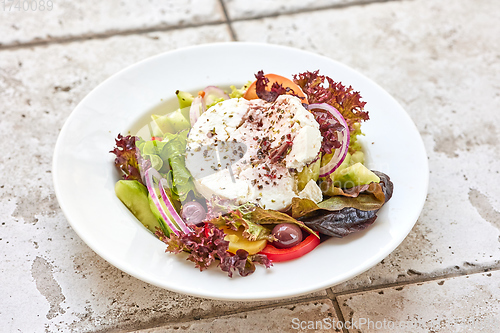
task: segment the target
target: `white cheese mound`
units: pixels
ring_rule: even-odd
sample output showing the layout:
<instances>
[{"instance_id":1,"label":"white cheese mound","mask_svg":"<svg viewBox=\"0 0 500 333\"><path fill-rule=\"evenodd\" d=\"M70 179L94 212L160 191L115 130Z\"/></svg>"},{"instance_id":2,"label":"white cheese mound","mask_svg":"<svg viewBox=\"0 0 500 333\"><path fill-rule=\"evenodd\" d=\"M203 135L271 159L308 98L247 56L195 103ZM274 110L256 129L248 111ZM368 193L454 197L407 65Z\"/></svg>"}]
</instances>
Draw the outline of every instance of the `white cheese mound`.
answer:
<instances>
[{"instance_id":1,"label":"white cheese mound","mask_svg":"<svg viewBox=\"0 0 500 333\"><path fill-rule=\"evenodd\" d=\"M314 181L307 184L303 191L298 194L296 181L290 169L301 171L303 167L315 159L320 151L322 139L318 124L311 113L303 107L299 98L288 95L280 95L275 102L270 103L260 100L231 99L218 103L203 113L192 128L188 138L186 157L186 166L193 176L197 190L206 198L216 195L222 198L234 200L240 204L251 202L258 204L265 209L284 210L290 205L293 197L305 197L317 202L322 201L322 194Z\"/></svg>"}]
</instances>

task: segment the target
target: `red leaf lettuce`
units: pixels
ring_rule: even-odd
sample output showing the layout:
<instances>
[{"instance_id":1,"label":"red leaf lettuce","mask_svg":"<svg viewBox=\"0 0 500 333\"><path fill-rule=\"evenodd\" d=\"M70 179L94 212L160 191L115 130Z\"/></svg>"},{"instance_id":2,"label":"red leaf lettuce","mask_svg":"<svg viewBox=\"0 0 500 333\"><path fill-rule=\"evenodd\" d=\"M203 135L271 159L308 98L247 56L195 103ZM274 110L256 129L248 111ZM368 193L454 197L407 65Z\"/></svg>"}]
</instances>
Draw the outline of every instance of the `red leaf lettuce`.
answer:
<instances>
[{"instance_id":1,"label":"red leaf lettuce","mask_svg":"<svg viewBox=\"0 0 500 333\"><path fill-rule=\"evenodd\" d=\"M190 253L186 259L194 262L196 267L202 271L209 267L216 259L220 259L219 267L231 277L236 270L241 276L246 276L252 274L255 270L254 262L262 264L268 268L272 265L270 261L266 256L260 255L249 256L247 251L240 249L234 254L228 252L229 242L224 239L225 233L214 225L210 223L206 223L202 226L192 226L193 231L179 236L172 234L168 237L158 228L156 234L160 240L167 244L166 252L177 254L183 251Z\"/></svg>"},{"instance_id":2,"label":"red leaf lettuce","mask_svg":"<svg viewBox=\"0 0 500 333\"><path fill-rule=\"evenodd\" d=\"M294 81L303 91L306 95L310 104L317 103L326 103L336 108L343 116L349 125L350 129L354 130L354 124L369 119L368 112L363 110L366 102L362 102L359 92L354 91L351 86L347 87L338 82L333 81L330 77L319 75L319 71L310 72L308 71L294 76ZM328 84L325 84L325 79Z\"/></svg>"},{"instance_id":3,"label":"red leaf lettuce","mask_svg":"<svg viewBox=\"0 0 500 333\"><path fill-rule=\"evenodd\" d=\"M331 154L333 149L341 148L341 144L338 140L338 132L344 129L343 125L339 123L331 113L325 111L312 109L311 112L320 126L320 131L323 139L320 151L323 154Z\"/></svg>"},{"instance_id":4,"label":"red leaf lettuce","mask_svg":"<svg viewBox=\"0 0 500 333\"><path fill-rule=\"evenodd\" d=\"M136 146L137 137L129 135L124 137L120 133L115 140L115 148L109 153L114 153L116 156L115 161L115 165L122 175L122 178L128 180L136 180L143 183L141 175L139 168L138 154L138 150Z\"/></svg>"},{"instance_id":5,"label":"red leaf lettuce","mask_svg":"<svg viewBox=\"0 0 500 333\"><path fill-rule=\"evenodd\" d=\"M270 90L266 90L269 80L264 74L262 70L255 74L256 80L256 93L259 98L268 102L274 102L277 98L277 97L281 95L288 94L301 98L301 97L297 96L293 90L289 87L283 87L283 85L276 82L273 83Z\"/></svg>"}]
</instances>

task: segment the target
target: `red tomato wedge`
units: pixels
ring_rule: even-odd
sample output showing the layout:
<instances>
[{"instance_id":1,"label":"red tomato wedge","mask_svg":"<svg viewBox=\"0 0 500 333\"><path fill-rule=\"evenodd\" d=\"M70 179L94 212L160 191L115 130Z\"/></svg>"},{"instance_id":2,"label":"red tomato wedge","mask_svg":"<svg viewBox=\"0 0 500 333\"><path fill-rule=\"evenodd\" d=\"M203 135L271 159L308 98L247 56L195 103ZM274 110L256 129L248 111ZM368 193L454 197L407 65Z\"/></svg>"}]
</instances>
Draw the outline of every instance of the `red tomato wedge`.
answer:
<instances>
[{"instance_id":1,"label":"red tomato wedge","mask_svg":"<svg viewBox=\"0 0 500 333\"><path fill-rule=\"evenodd\" d=\"M276 82L284 87L288 87L293 90L294 94L300 97L303 97L302 102L308 104L307 98L299 86L289 79L285 77L275 74L266 74L265 77L269 79L269 84L268 82L267 86L269 90L274 82ZM247 90L243 97L248 100L255 99L259 98L256 93L256 81L254 81Z\"/></svg>"},{"instance_id":2,"label":"red tomato wedge","mask_svg":"<svg viewBox=\"0 0 500 333\"><path fill-rule=\"evenodd\" d=\"M283 249L279 249L268 243L263 250L258 253L265 254L268 258L274 262L280 262L287 261L298 258L310 252L320 244L320 239L312 234L307 237L300 243L294 247Z\"/></svg>"}]
</instances>

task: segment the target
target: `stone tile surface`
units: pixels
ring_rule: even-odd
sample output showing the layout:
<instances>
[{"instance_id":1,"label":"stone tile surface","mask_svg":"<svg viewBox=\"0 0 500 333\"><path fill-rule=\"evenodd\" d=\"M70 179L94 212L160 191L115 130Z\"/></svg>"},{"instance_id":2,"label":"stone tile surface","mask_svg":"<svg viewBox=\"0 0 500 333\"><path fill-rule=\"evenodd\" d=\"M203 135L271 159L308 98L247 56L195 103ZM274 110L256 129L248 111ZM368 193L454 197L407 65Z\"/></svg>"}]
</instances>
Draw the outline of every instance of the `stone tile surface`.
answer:
<instances>
[{"instance_id":1,"label":"stone tile surface","mask_svg":"<svg viewBox=\"0 0 500 333\"><path fill-rule=\"evenodd\" d=\"M500 34L500 14L498 2L494 0L478 2L463 0L441 3L430 0L379 3L333 10L326 10L252 21L235 22L233 26L240 40L282 44L317 52L342 62L360 71L378 83L399 101L415 122L424 140L429 158L430 178L428 199L416 226L400 247L381 263L366 273L333 289L339 291L366 286L412 280L444 273L480 270L484 267L497 266L500 253L499 241L500 181L499 148L500 113L490 111L500 108L500 57L500 42L496 36Z\"/></svg>"},{"instance_id":2,"label":"stone tile surface","mask_svg":"<svg viewBox=\"0 0 500 333\"><path fill-rule=\"evenodd\" d=\"M230 41L230 35L226 25L216 25L166 32L154 32L140 35L118 36L112 38L0 51L0 141L7 142L13 149L5 149L1 157L0 170L2 177L0 183L0 279L0 298L4 300L0 309L0 325L11 331L55 332L127 329L156 326L167 322L228 313L277 302L231 302L215 301L182 295L146 284L120 271L103 260L82 242L69 225L58 206L52 183L51 168L53 149L62 125L79 101L102 81L123 68L147 57L176 48L203 43ZM326 291L320 291L304 297L326 297ZM18 316L21 310L26 312L26 316Z\"/></svg>"},{"instance_id":3,"label":"stone tile surface","mask_svg":"<svg viewBox=\"0 0 500 333\"><path fill-rule=\"evenodd\" d=\"M373 2L373 0L292 0L272 0L274 1L260 0L249 1L243 0L223 0L226 7L230 19L235 20L245 19L271 15L280 15L305 10L318 9L332 7Z\"/></svg>"},{"instance_id":4,"label":"stone tile surface","mask_svg":"<svg viewBox=\"0 0 500 333\"><path fill-rule=\"evenodd\" d=\"M338 321L332 302L329 300L319 300L317 301L300 303L272 308L268 308L226 316L195 321L178 323L146 330L137 331L137 333L182 332L226 332L229 330L236 333L279 332L341 332L341 330L336 328Z\"/></svg>"},{"instance_id":5,"label":"stone tile surface","mask_svg":"<svg viewBox=\"0 0 500 333\"><path fill-rule=\"evenodd\" d=\"M500 272L476 274L449 279L433 281L342 296L338 298L340 307L345 321L351 323L349 333L392 332L440 332L497 332L500 324Z\"/></svg>"},{"instance_id":6,"label":"stone tile surface","mask_svg":"<svg viewBox=\"0 0 500 333\"><path fill-rule=\"evenodd\" d=\"M0 210L0 275L2 282L0 286L0 326L7 331L37 332L50 331L89 331L134 323L138 327L142 324L163 323L170 320L210 313L223 313L237 306L243 308L254 305L211 301L181 295L151 286L127 275L102 260L80 240L70 227L59 208L53 190L51 170L52 154L59 130L77 103L99 83L122 68L154 54L188 45L230 40L226 25L200 28L123 37L0 52L0 141L7 143L10 149L4 149L1 157Z\"/></svg>"},{"instance_id":7,"label":"stone tile surface","mask_svg":"<svg viewBox=\"0 0 500 333\"><path fill-rule=\"evenodd\" d=\"M345 319L396 320L418 320L424 325L408 331L464 332L477 331L494 332L499 323L499 271L424 282L430 278L500 269L500 188L499 141L500 73L500 8L497 0L459 0L440 2L429 0L380 2L358 6L359 1L273 1L254 8L239 0L224 0L239 40L289 45L326 55L357 69L380 84L400 102L414 120L423 137L428 153L431 172L427 202L417 224L403 243L381 263L358 277L333 288ZM0 43L6 45L52 39L52 45L0 50L0 140L6 144L0 155L0 222L0 327L7 332L125 331L160 327L157 331L204 331L221 332L256 327L255 331L300 331L292 327L294 317L306 322L337 318L330 293L323 291L294 300L252 303L214 301L181 295L148 285L110 266L85 245L72 230L59 209L52 186L51 165L52 153L60 128L77 103L98 84L117 71L146 57L187 45L232 40L226 24L213 24L224 19L219 1L194 1L153 2L153 11L142 4L89 1L84 3L56 1L52 12L14 13L0 11ZM254 20L248 18L302 10L308 12ZM110 34L124 32L122 36L84 40L94 34ZM173 29L176 25L205 25L199 28ZM55 43L66 38L75 38L75 42ZM338 5L335 9L309 10ZM456 310L445 311L453 303Z\"/></svg>"},{"instance_id":8,"label":"stone tile surface","mask_svg":"<svg viewBox=\"0 0 500 333\"><path fill-rule=\"evenodd\" d=\"M225 19L219 0L171 0L163 1L155 0L146 2L134 1L105 1L35 0L30 2L38 10L16 8L17 4L23 4L27 8L27 1L11 0L0 3L0 45L5 45L23 43L35 41L88 36L96 34L108 34L128 30L161 29L185 25L197 25L212 22L220 22ZM45 10L39 5L44 2Z\"/></svg>"}]
</instances>

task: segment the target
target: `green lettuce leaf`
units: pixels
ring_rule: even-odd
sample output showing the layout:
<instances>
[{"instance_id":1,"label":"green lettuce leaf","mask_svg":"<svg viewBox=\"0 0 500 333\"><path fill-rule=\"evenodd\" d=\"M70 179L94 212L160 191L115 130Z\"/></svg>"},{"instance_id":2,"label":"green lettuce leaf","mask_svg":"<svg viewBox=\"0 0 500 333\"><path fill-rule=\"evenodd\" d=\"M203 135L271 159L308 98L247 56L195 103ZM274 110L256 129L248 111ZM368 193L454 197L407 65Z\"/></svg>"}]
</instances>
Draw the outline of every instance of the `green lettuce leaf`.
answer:
<instances>
[{"instance_id":1,"label":"green lettuce leaf","mask_svg":"<svg viewBox=\"0 0 500 333\"><path fill-rule=\"evenodd\" d=\"M300 218L316 211L339 211L345 208L353 208L362 211L374 211L379 209L392 197L393 185L388 176L377 171L373 171L380 179L379 183L372 182L365 185L361 185L346 189L335 187L333 189L334 196L331 197L317 204L308 199L297 198L293 198L291 206L290 213L293 218Z\"/></svg>"},{"instance_id":2,"label":"green lettuce leaf","mask_svg":"<svg viewBox=\"0 0 500 333\"><path fill-rule=\"evenodd\" d=\"M188 131L187 129L176 134L166 133L162 141L155 140L139 142L138 146L142 157L151 161L152 167L159 171L161 175L167 179L172 196L172 199L176 200L185 201L190 193L199 198L202 196L196 190L192 176L185 165L185 153L187 141Z\"/></svg>"},{"instance_id":3,"label":"green lettuce leaf","mask_svg":"<svg viewBox=\"0 0 500 333\"><path fill-rule=\"evenodd\" d=\"M258 224L253 221L250 214L243 214L238 210L236 210L212 219L207 222L214 224L219 227L227 226L236 232L240 227L244 227L244 230L242 234L245 238L251 241L263 240L264 239L271 241L275 240L271 234L270 230Z\"/></svg>"},{"instance_id":4,"label":"green lettuce leaf","mask_svg":"<svg viewBox=\"0 0 500 333\"><path fill-rule=\"evenodd\" d=\"M362 185L355 186L350 188L341 188L333 186L329 188L327 195L332 196L339 196L350 197L355 198L363 194L372 194L378 201L385 202L385 197L381 183L372 182L371 183Z\"/></svg>"},{"instance_id":5,"label":"green lettuce leaf","mask_svg":"<svg viewBox=\"0 0 500 333\"><path fill-rule=\"evenodd\" d=\"M242 205L238 205L235 200L225 199L218 196L213 196L206 201L207 207L207 214L206 219L209 220L219 217L220 215L224 215L232 211L239 211L243 214L245 214L252 211L256 208L255 204L249 202Z\"/></svg>"},{"instance_id":6,"label":"green lettuce leaf","mask_svg":"<svg viewBox=\"0 0 500 333\"><path fill-rule=\"evenodd\" d=\"M337 189L340 191L335 195L317 204L308 199L296 198L292 198L291 215L295 218L299 218L317 210L339 211L347 207L351 207L363 211L379 210L385 202L385 196L379 183L372 183L370 184L357 187L358 192L354 191L350 189L345 192L341 189Z\"/></svg>"},{"instance_id":7,"label":"green lettuce leaf","mask_svg":"<svg viewBox=\"0 0 500 333\"><path fill-rule=\"evenodd\" d=\"M266 210L254 205L245 204L234 210L224 215L220 215L209 220L208 222L220 227L227 226L236 231L239 227L244 227L244 230L242 234L248 240L253 241L265 239L269 241L276 241L270 230L263 225L275 225L283 223L288 223L295 224L312 234L319 236L303 223L284 213L272 210Z\"/></svg>"},{"instance_id":8,"label":"green lettuce leaf","mask_svg":"<svg viewBox=\"0 0 500 333\"><path fill-rule=\"evenodd\" d=\"M246 92L249 87L252 83L253 82L249 81L239 89L234 86L235 85L230 86L231 91L229 94L230 98L241 98Z\"/></svg>"},{"instance_id":9,"label":"green lettuce leaf","mask_svg":"<svg viewBox=\"0 0 500 333\"><path fill-rule=\"evenodd\" d=\"M170 175L167 179L171 179L172 183L172 193L182 201L186 200L187 196L191 191L197 197L202 197L196 190L193 180L194 179L185 165L185 156L184 156L186 148L188 131L186 130L180 132L177 134L173 134L167 133L164 138L165 145L160 154L163 161L168 161L171 170Z\"/></svg>"},{"instance_id":10,"label":"green lettuce leaf","mask_svg":"<svg viewBox=\"0 0 500 333\"><path fill-rule=\"evenodd\" d=\"M384 200L381 201L371 194L367 194L363 193L355 197L335 196L328 199L319 203L318 206L321 210L322 209L333 211L341 210L346 207L350 207L365 211L377 210L381 208L385 202Z\"/></svg>"},{"instance_id":11,"label":"green lettuce leaf","mask_svg":"<svg viewBox=\"0 0 500 333\"><path fill-rule=\"evenodd\" d=\"M225 99L221 97L222 98L218 98L214 100L211 104L207 105L206 104L206 108L207 110L218 103L223 102Z\"/></svg>"},{"instance_id":12,"label":"green lettuce leaf","mask_svg":"<svg viewBox=\"0 0 500 333\"><path fill-rule=\"evenodd\" d=\"M358 122L356 122L351 126L350 131L350 132L349 153L353 154L357 151L361 151L362 149L361 143L357 141L359 136L364 136L364 132L363 134L361 130L361 124Z\"/></svg>"},{"instance_id":13,"label":"green lettuce leaf","mask_svg":"<svg viewBox=\"0 0 500 333\"><path fill-rule=\"evenodd\" d=\"M362 192L360 187L358 195L354 197L336 196L328 199L316 205L310 201L304 201L304 199L296 199L292 204L292 215L314 230L326 235L337 237L343 237L355 232L363 230L370 226L376 220L378 209L393 196L393 184L388 176L380 172L373 171L379 177L384 200L380 203L381 194L377 192L371 193ZM351 191L352 189L346 190Z\"/></svg>"},{"instance_id":14,"label":"green lettuce leaf","mask_svg":"<svg viewBox=\"0 0 500 333\"><path fill-rule=\"evenodd\" d=\"M251 219L261 224L266 225L274 225L284 223L289 223L298 225L298 226L319 238L319 237L313 230L306 226L303 222L299 221L292 217L284 213L278 211L270 210L266 210L258 207L250 213L245 215L251 215Z\"/></svg>"},{"instance_id":15,"label":"green lettuce leaf","mask_svg":"<svg viewBox=\"0 0 500 333\"><path fill-rule=\"evenodd\" d=\"M313 201L309 199L303 198L295 197L292 199L291 212L291 216L295 218L299 218L306 215L311 212L315 211L319 209L318 205Z\"/></svg>"}]
</instances>

